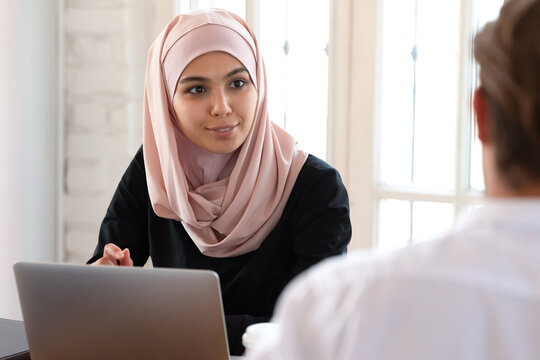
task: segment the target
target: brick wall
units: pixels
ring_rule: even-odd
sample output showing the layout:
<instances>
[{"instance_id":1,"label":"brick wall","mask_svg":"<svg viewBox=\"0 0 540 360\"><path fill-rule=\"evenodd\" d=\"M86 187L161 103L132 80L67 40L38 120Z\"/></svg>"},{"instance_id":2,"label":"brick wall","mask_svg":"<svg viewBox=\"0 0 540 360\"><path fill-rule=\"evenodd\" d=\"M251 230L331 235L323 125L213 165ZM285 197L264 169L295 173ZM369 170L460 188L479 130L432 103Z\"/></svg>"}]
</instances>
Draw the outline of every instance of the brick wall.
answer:
<instances>
[{"instance_id":1,"label":"brick wall","mask_svg":"<svg viewBox=\"0 0 540 360\"><path fill-rule=\"evenodd\" d=\"M63 205L63 262L84 263L91 255L96 244L100 223L119 180L141 141L142 100L144 71L148 47L155 36L172 15L172 1L128 0L65 0L63 9L64 25L63 32L64 56L64 182Z\"/></svg>"}]
</instances>

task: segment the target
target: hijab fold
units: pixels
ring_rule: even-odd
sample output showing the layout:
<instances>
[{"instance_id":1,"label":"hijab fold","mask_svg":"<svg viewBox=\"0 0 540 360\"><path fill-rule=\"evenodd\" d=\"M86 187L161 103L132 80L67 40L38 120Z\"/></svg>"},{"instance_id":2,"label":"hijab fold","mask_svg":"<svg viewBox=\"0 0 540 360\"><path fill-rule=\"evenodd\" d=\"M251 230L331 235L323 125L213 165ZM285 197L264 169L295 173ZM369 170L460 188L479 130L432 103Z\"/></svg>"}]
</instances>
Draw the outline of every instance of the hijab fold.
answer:
<instances>
[{"instance_id":1,"label":"hijab fold","mask_svg":"<svg viewBox=\"0 0 540 360\"><path fill-rule=\"evenodd\" d=\"M229 257L241 255L258 249L278 222L300 171L307 157L306 153L298 149L292 136L269 120L267 108L267 89L265 68L254 34L240 17L223 10L212 9L176 16L161 32L149 50L145 81L143 129L143 150L149 195L154 212L161 217L180 221L195 244L203 254L213 257ZM223 51L233 56L245 66L258 93L258 97L253 125L243 145L231 154L216 154L195 145L180 130L171 104L177 81L186 66L197 57L212 51Z\"/></svg>"}]
</instances>

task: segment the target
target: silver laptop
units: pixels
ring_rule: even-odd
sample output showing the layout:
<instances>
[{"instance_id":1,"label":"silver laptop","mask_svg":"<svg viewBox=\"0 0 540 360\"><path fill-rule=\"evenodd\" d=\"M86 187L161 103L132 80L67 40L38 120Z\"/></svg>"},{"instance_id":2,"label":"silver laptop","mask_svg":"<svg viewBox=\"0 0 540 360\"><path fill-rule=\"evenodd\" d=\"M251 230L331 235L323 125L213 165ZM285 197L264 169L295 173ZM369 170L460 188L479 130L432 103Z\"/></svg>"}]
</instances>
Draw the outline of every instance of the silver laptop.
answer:
<instances>
[{"instance_id":1,"label":"silver laptop","mask_svg":"<svg viewBox=\"0 0 540 360\"><path fill-rule=\"evenodd\" d=\"M32 360L90 359L183 359L212 360L229 359L218 275L212 271L202 270L134 268L23 262L19 262L14 265L15 274L30 352Z\"/></svg>"}]
</instances>

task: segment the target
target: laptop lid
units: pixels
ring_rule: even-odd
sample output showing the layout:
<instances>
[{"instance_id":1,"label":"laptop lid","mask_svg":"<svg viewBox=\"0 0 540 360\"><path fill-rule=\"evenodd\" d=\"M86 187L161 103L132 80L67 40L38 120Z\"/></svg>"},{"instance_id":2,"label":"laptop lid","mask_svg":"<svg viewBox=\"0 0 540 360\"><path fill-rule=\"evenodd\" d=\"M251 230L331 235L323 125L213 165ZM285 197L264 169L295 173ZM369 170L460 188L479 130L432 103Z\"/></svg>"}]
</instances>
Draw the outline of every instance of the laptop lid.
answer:
<instances>
[{"instance_id":1,"label":"laptop lid","mask_svg":"<svg viewBox=\"0 0 540 360\"><path fill-rule=\"evenodd\" d=\"M203 270L134 268L25 262L18 262L13 266L32 360L91 359L209 359L213 360L228 359L228 349L218 275L211 271Z\"/></svg>"}]
</instances>

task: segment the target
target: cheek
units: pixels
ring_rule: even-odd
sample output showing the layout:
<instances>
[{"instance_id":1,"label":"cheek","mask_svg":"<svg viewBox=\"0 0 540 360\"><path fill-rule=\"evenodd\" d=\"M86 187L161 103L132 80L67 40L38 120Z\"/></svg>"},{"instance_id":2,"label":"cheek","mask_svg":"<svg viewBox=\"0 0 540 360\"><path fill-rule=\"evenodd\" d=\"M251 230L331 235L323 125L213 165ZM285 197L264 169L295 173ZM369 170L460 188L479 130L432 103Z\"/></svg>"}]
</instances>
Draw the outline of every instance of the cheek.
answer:
<instances>
[{"instance_id":1,"label":"cheek","mask_svg":"<svg viewBox=\"0 0 540 360\"><path fill-rule=\"evenodd\" d=\"M244 103L245 109L245 114L249 117L249 121L252 123L254 120L255 115L256 111L258 96L257 94L254 90L253 92L249 97Z\"/></svg>"},{"instance_id":2,"label":"cheek","mask_svg":"<svg viewBox=\"0 0 540 360\"><path fill-rule=\"evenodd\" d=\"M179 127L183 131L190 128L193 124L193 119L194 109L184 102L184 103L175 102L174 106L173 106L176 118L176 121Z\"/></svg>"}]
</instances>

